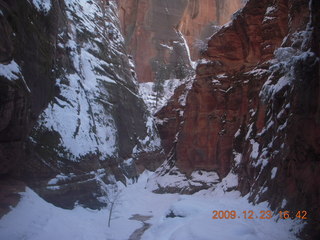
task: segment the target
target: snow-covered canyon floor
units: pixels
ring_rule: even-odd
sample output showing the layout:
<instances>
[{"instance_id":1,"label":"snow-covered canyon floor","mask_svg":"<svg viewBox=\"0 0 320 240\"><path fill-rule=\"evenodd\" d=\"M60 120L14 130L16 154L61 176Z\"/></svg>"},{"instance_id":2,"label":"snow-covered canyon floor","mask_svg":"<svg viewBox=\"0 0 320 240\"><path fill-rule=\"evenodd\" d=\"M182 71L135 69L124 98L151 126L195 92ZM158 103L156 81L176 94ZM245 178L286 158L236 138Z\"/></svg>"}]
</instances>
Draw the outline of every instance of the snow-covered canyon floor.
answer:
<instances>
[{"instance_id":1,"label":"snow-covered canyon floor","mask_svg":"<svg viewBox=\"0 0 320 240\"><path fill-rule=\"evenodd\" d=\"M223 192L223 187L218 184L215 190L204 190L192 195L166 194L156 194L148 191L145 187L148 177L153 173L145 172L140 177L138 182L122 188L120 197L114 209L110 229L108 225L109 209L97 210L91 210L78 206L72 210L67 210L56 207L42 199L29 188L23 193L20 203L9 213L0 220L0 239L5 240L57 240L123 240L132 239L133 234L138 228L143 232L141 240L231 240L235 239L240 240L244 239L248 240L295 239L294 232L298 231L302 224L297 221L281 219L277 221L278 214L269 219L244 219L243 212L252 210L256 215L260 215L260 211L268 211L267 202L255 206L249 203L245 197L240 197L239 192ZM214 210L234 210L237 214L236 219L212 219Z\"/></svg>"}]
</instances>

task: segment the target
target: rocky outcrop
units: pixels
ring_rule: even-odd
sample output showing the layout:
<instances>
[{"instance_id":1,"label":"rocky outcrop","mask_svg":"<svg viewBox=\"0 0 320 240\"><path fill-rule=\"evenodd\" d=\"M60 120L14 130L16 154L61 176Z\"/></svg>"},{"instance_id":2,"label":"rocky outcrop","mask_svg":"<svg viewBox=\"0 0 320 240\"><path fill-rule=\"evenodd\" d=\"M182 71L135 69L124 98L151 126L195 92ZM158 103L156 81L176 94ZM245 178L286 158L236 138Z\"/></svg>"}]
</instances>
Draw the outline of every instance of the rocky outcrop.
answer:
<instances>
[{"instance_id":1,"label":"rocky outcrop","mask_svg":"<svg viewBox=\"0 0 320 240\"><path fill-rule=\"evenodd\" d=\"M284 0L272 1L257 1L251 0L234 17L233 21L214 34L208 42L208 47L198 65L196 70L197 74L187 98L185 107L176 104L180 96L178 91L167 107L157 114L161 121L160 133L173 147L166 162L157 174L165 177L177 168L188 176L197 169L217 172L222 179L230 172L238 174L238 188L244 195L249 193L252 202L269 201L273 210L308 211L308 226L302 234L305 239L316 239L319 232L318 218L320 181L318 175L320 154L319 135L319 25L319 3L315 1L288 1ZM172 113L184 111L182 118Z\"/></svg>"},{"instance_id":2,"label":"rocky outcrop","mask_svg":"<svg viewBox=\"0 0 320 240\"><path fill-rule=\"evenodd\" d=\"M205 38L215 31L215 26L229 21L231 15L242 6L241 0L216 1L198 0L176 0L172 1L162 0L138 0L134 1L126 0L120 0L120 18L124 35L128 49L135 61L137 68L137 73L139 82L146 82L155 81L158 79L181 78L185 77L190 69L190 58L196 58Z\"/></svg>"},{"instance_id":3,"label":"rocky outcrop","mask_svg":"<svg viewBox=\"0 0 320 240\"><path fill-rule=\"evenodd\" d=\"M76 202L92 208L100 207L103 203L98 199L105 194L103 185L119 180L125 182L127 178L137 177L145 168L154 169L158 167L162 158L160 142L151 117L138 93L133 64L126 52L117 15L118 11L116 1L57 1L1 1L1 40L0 44L1 54L0 76L1 92L0 150L1 164L0 173L4 176L17 178L24 181L45 199L59 206L72 208Z\"/></svg>"}]
</instances>

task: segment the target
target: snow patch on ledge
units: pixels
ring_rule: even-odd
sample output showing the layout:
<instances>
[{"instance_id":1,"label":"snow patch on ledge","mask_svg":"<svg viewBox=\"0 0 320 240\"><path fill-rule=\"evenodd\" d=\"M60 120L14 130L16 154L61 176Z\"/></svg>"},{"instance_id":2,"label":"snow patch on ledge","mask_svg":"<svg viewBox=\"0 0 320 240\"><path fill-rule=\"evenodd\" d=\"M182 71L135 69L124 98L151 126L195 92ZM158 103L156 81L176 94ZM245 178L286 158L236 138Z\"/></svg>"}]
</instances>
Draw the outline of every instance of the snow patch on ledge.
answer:
<instances>
[{"instance_id":1,"label":"snow patch on ledge","mask_svg":"<svg viewBox=\"0 0 320 240\"><path fill-rule=\"evenodd\" d=\"M0 76L4 77L9 80L12 81L18 81L20 80L23 85L28 92L30 93L31 91L26 82L21 72L20 66L13 60L8 64L0 64Z\"/></svg>"},{"instance_id":2,"label":"snow patch on ledge","mask_svg":"<svg viewBox=\"0 0 320 240\"><path fill-rule=\"evenodd\" d=\"M13 60L8 64L0 64L0 76L2 76L10 80L16 80L20 78L21 73L19 65Z\"/></svg>"},{"instance_id":3,"label":"snow patch on ledge","mask_svg":"<svg viewBox=\"0 0 320 240\"><path fill-rule=\"evenodd\" d=\"M211 171L197 170L191 173L190 177L180 172L177 167L174 167L164 174L161 172L164 168L156 172L150 177L146 186L148 190L156 192L160 190L169 191L192 192L194 188L204 189L209 188L215 185L220 181L217 172Z\"/></svg>"},{"instance_id":4,"label":"snow patch on ledge","mask_svg":"<svg viewBox=\"0 0 320 240\"><path fill-rule=\"evenodd\" d=\"M52 5L51 0L31 0L34 6L36 7L38 11L48 13L51 9Z\"/></svg>"},{"instance_id":5,"label":"snow patch on ledge","mask_svg":"<svg viewBox=\"0 0 320 240\"><path fill-rule=\"evenodd\" d=\"M56 176L56 177L52 179L51 178L48 182L48 185L55 185L61 182L66 181L72 179L70 178L77 176L73 173L68 173L70 174L66 175L62 173L57 175Z\"/></svg>"},{"instance_id":6,"label":"snow patch on ledge","mask_svg":"<svg viewBox=\"0 0 320 240\"><path fill-rule=\"evenodd\" d=\"M274 51L276 59L271 62L272 64L270 68L271 74L267 80L264 84L261 90L259 95L261 99L265 102L267 102L275 97L276 94L282 90L287 87L292 88L293 83L297 79L294 65L295 66L299 65L299 63L306 62L313 62L315 63L314 59L316 59L315 54L309 51L307 52L302 52L298 50L294 49L290 47L281 47ZM279 71L284 75L279 78L277 77Z\"/></svg>"},{"instance_id":7,"label":"snow patch on ledge","mask_svg":"<svg viewBox=\"0 0 320 240\"><path fill-rule=\"evenodd\" d=\"M224 178L223 178L221 182L221 186L224 191L228 191L230 189L234 188L238 186L238 176L235 174L231 172Z\"/></svg>"},{"instance_id":8,"label":"snow patch on ledge","mask_svg":"<svg viewBox=\"0 0 320 240\"><path fill-rule=\"evenodd\" d=\"M139 83L139 92L151 113L154 113L158 111L167 104L169 100L170 100L174 93L175 89L185 82L184 80L174 79L167 79L169 80L164 80L163 85L163 95L158 97L156 91L154 91L154 82L151 82Z\"/></svg>"},{"instance_id":9,"label":"snow patch on ledge","mask_svg":"<svg viewBox=\"0 0 320 240\"><path fill-rule=\"evenodd\" d=\"M271 179L274 179L277 173L277 167L274 167L271 171Z\"/></svg>"}]
</instances>

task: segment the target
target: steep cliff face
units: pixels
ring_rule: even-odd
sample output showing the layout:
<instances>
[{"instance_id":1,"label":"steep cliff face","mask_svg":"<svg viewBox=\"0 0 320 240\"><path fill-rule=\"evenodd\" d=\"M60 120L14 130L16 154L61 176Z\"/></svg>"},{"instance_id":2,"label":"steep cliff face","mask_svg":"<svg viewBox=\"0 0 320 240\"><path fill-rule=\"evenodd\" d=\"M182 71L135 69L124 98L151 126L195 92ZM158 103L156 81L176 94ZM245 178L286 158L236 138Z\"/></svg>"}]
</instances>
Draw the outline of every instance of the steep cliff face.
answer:
<instances>
[{"instance_id":1,"label":"steep cliff face","mask_svg":"<svg viewBox=\"0 0 320 240\"><path fill-rule=\"evenodd\" d=\"M270 55L280 44L285 35L287 26L282 24L285 15L282 3L271 14L265 16L268 6L265 2L258 3L251 1L239 14L230 25L224 27L210 39L207 51L203 54L206 58L200 62L197 68L197 76L192 90L189 95L187 103L188 108L184 116L187 120L184 124L177 147L178 160L177 164L185 171L195 168L210 168L218 171L223 178L230 170L234 135L242 124L246 124L247 119L252 115L259 102L258 95L266 76L265 71L269 67L267 63L251 72L261 61L270 59ZM194 148L188 148L192 143ZM273 35L268 34L271 29ZM196 126L192 130L191 126Z\"/></svg>"},{"instance_id":2,"label":"steep cliff face","mask_svg":"<svg viewBox=\"0 0 320 240\"><path fill-rule=\"evenodd\" d=\"M127 46L136 63L138 79L141 82L148 82L153 81L160 77L164 79L175 78L182 78L187 75L191 68L190 63L191 58L196 58L201 47L201 41L206 41L205 38L209 36L215 30L215 26L227 22L232 14L242 6L241 0L216 1L180 0L169 1L163 0L120 0L120 19Z\"/></svg>"},{"instance_id":3,"label":"steep cliff face","mask_svg":"<svg viewBox=\"0 0 320 240\"><path fill-rule=\"evenodd\" d=\"M244 195L249 193L251 201L258 202L267 200L274 210L308 210L309 228L318 230L309 232L303 237L312 239L319 231L318 219L320 190L319 171L320 148L319 141L320 132L319 117L319 44L319 1L288 1L284 0L272 1L257 1L251 0L234 17L233 21L222 28L209 40L208 47L198 65L196 70L197 74L184 106L178 102L181 92L177 91L169 105L157 114L160 124L160 133L168 145L174 147L167 149L169 157L154 180L159 183L157 191L174 191L174 185L161 185L161 178L169 177L181 172L190 180L195 170L216 171L221 179L227 175L238 179L238 188ZM175 184L177 190L180 183Z\"/></svg>"},{"instance_id":4,"label":"steep cliff face","mask_svg":"<svg viewBox=\"0 0 320 240\"><path fill-rule=\"evenodd\" d=\"M158 166L161 159L160 141L152 119L147 111L143 101L138 94L133 66L125 52L125 48L119 25L117 3L113 1L41 1L19 1L1 2L1 30L6 38L1 38L1 96L1 130L1 165L1 174L9 174L25 181L44 198L62 207L72 208L75 202L91 207L100 207L99 196L105 194L101 189L101 183L111 183L116 179L125 182L126 178L136 177L145 167L152 169Z\"/></svg>"},{"instance_id":5,"label":"steep cliff face","mask_svg":"<svg viewBox=\"0 0 320 240\"><path fill-rule=\"evenodd\" d=\"M188 1L184 0L169 1L143 0L141 1L120 1L120 17L127 46L130 53L133 57L137 67L136 69L138 78L140 82L148 82L153 81L157 78L162 80L176 77L183 78L191 68L190 61L184 39L177 27L182 16Z\"/></svg>"},{"instance_id":6,"label":"steep cliff face","mask_svg":"<svg viewBox=\"0 0 320 240\"><path fill-rule=\"evenodd\" d=\"M243 6L243 1L239 0L190 0L181 19L179 28L185 37L190 48L191 56L193 60L197 60L201 51L205 49L207 43L207 39L210 38L213 33L218 30L220 26L226 23L231 20L231 16Z\"/></svg>"},{"instance_id":7,"label":"steep cliff face","mask_svg":"<svg viewBox=\"0 0 320 240\"><path fill-rule=\"evenodd\" d=\"M55 37L57 33L58 24L57 19L59 12L55 8L50 15L40 14L34 6L25 1L0 1L0 109L0 161L1 189L0 194L2 204L0 209L1 214L9 210L8 206L17 202L20 196L15 193L23 190L24 184L13 180L8 181L8 178L19 173L17 169L24 161L24 155L25 141L31 127L35 122L39 114L46 106L49 100L52 98L54 90L54 77L51 71L54 65L55 45Z\"/></svg>"},{"instance_id":8,"label":"steep cliff face","mask_svg":"<svg viewBox=\"0 0 320 240\"><path fill-rule=\"evenodd\" d=\"M1 19L0 59L1 109L1 145L0 150L1 154L1 174L9 172L15 164L21 157L21 150L31 125L35 122L38 115L53 95L54 81L51 71L54 61L55 48L54 47L54 36L57 31L57 24L49 24L55 20L53 15L44 16L38 13L35 8L26 2L10 1L11 2L1 1L1 8L0 21ZM35 61L28 61L31 59Z\"/></svg>"}]
</instances>

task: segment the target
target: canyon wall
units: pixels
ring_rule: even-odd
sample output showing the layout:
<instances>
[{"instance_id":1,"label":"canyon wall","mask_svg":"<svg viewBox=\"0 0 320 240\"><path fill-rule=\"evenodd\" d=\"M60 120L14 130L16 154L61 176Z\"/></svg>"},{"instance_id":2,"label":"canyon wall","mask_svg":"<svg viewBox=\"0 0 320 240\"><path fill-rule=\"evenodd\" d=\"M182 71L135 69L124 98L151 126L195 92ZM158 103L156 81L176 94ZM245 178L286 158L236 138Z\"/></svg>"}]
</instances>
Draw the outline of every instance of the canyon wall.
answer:
<instances>
[{"instance_id":1,"label":"canyon wall","mask_svg":"<svg viewBox=\"0 0 320 240\"><path fill-rule=\"evenodd\" d=\"M243 2L240 0L190 0L186 8L183 16L180 21L179 28L182 33L185 37L189 46L192 59L197 60L201 51L205 50L208 38L215 32L223 25L230 21L233 14L243 7Z\"/></svg>"},{"instance_id":2,"label":"canyon wall","mask_svg":"<svg viewBox=\"0 0 320 240\"><path fill-rule=\"evenodd\" d=\"M242 1L150 0L90 1L74 0L41 0L19 1L0 0L0 202L0 215L9 210L9 206L17 202L26 183L45 199L61 207L72 208L77 203L96 209L105 204L99 200L107 185L119 180L125 182L130 178L136 178L145 168L156 170L164 156L158 135L152 119L138 93L135 63L139 81L144 82L172 78L182 79L191 74L195 65L192 61L200 54L201 58L197 63L196 76L187 78L176 90L172 98L156 115L161 140L167 159L150 179L157 192L177 192L190 193L213 186L225 177L234 179L234 185L226 186L226 190L238 189L253 202L268 201L273 210L308 210L308 224L302 236L306 239L317 239L320 229L318 221L320 194L319 161L320 157L319 34L320 2L315 0L249 0L244 8L233 15L232 21L222 27L216 27L228 21L230 15L241 6ZM193 179L211 179L206 182ZM174 181L183 179L183 184Z\"/></svg>"},{"instance_id":3,"label":"canyon wall","mask_svg":"<svg viewBox=\"0 0 320 240\"><path fill-rule=\"evenodd\" d=\"M195 79L190 82L193 87L178 89L169 104L157 113L160 133L169 158L158 171L154 181L159 183L157 192L180 191L172 186L161 185L161 178L176 176L178 171L192 179L192 173L197 170L216 171L220 178L235 177L237 184L232 188L240 190L243 195L249 194L250 201L255 202L268 201L273 210L289 210L294 212L305 209L308 213L308 226L302 234L305 239L316 239L320 231L318 220L320 194L319 162L320 156L320 131L319 118L320 114L319 63L319 1L267 0L259 1L251 0L234 17L232 22L226 25L211 37L206 51L202 52L202 59L198 62ZM179 100L183 91L188 92L185 104Z\"/></svg>"},{"instance_id":4,"label":"canyon wall","mask_svg":"<svg viewBox=\"0 0 320 240\"><path fill-rule=\"evenodd\" d=\"M0 199L1 203L0 216L10 210L9 206L17 203L19 199L19 193L25 188L25 183L12 179L12 176L19 174L19 169L25 159L24 150L26 146L26 139L33 125L36 121L38 116L52 98L54 93L54 77L51 71L54 65L55 45L55 38L58 28L57 18L53 15L49 15L39 14L36 9L26 1L0 1L0 70L0 167L1 183Z\"/></svg>"},{"instance_id":5,"label":"canyon wall","mask_svg":"<svg viewBox=\"0 0 320 240\"><path fill-rule=\"evenodd\" d=\"M133 65L125 50L124 40L121 34L118 16L118 7L115 1L62 1L33 0L35 1L1 1L1 13L0 72L1 95L0 146L0 172L3 180L11 178L21 180L31 187L45 199L61 207L72 208L76 202L92 208L99 207L106 203L99 201L99 197L104 195L104 185L119 180L125 183L127 178L137 177L144 168L155 169L161 162L161 147L157 131L142 99L138 94L137 84Z\"/></svg>"},{"instance_id":6,"label":"canyon wall","mask_svg":"<svg viewBox=\"0 0 320 240\"><path fill-rule=\"evenodd\" d=\"M176 0L172 1L162 0L119 0L120 19L124 36L129 53L133 56L137 69L136 69L139 82L149 82L159 78L167 79L172 78L176 78L180 79L186 76L191 69L190 60L195 60L198 56L199 52L206 42L206 38L210 36L216 29L219 26L229 21L232 14L242 6L242 0L230 0L226 1L218 0Z\"/></svg>"}]
</instances>

